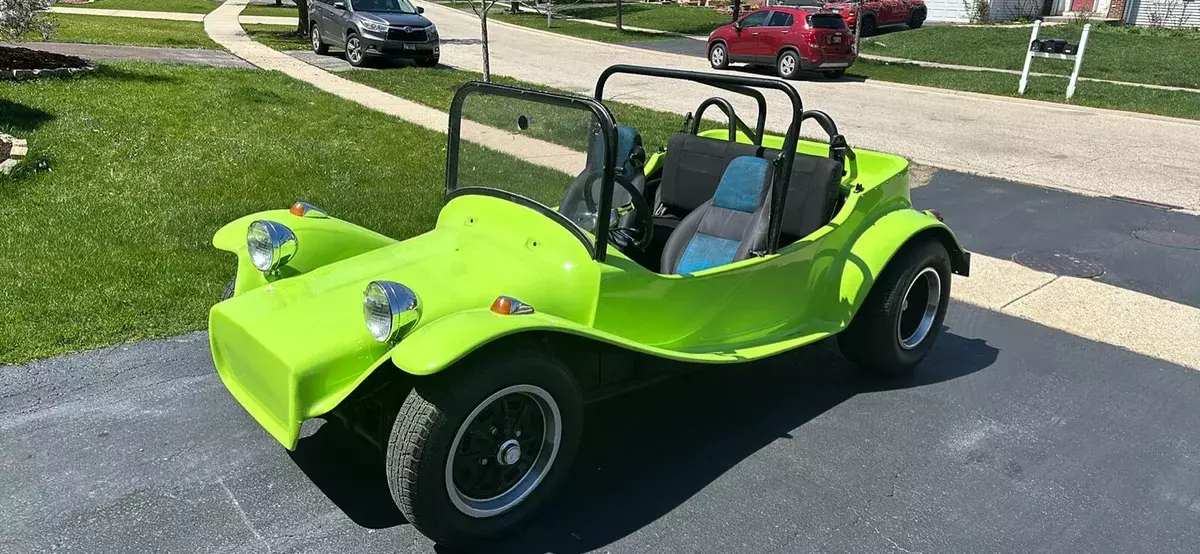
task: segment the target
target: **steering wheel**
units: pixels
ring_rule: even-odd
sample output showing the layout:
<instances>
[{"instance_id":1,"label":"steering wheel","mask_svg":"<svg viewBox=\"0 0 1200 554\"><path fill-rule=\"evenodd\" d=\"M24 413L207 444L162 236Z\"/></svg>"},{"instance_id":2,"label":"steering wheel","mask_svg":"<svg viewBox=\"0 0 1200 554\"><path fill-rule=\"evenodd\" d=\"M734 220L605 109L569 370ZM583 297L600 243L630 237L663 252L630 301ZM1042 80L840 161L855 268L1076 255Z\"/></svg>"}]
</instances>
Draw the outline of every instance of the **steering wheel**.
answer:
<instances>
[{"instance_id":1,"label":"steering wheel","mask_svg":"<svg viewBox=\"0 0 1200 554\"><path fill-rule=\"evenodd\" d=\"M630 181L620 176L614 176L614 184L620 186L630 197L629 201L619 206L611 206L608 233L610 242L622 249L631 247L638 250L644 250L650 243L653 237L653 228L652 211L646 199ZM597 170L588 175L583 192L583 198L585 205L590 212L595 213L599 210L598 202L594 196L595 184L599 183L603 176L603 170ZM636 213L637 225L622 227L619 223L630 213Z\"/></svg>"}]
</instances>

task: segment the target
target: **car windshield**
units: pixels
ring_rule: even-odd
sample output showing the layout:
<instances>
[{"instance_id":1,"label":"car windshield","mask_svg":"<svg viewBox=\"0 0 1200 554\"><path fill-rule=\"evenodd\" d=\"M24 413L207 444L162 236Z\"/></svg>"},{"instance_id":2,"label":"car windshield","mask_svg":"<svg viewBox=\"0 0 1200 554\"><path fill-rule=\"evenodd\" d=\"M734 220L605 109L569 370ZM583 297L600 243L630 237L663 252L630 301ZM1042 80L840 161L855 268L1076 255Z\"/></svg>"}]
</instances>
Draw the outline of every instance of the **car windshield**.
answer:
<instances>
[{"instance_id":1,"label":"car windshield","mask_svg":"<svg viewBox=\"0 0 1200 554\"><path fill-rule=\"evenodd\" d=\"M601 192L604 188L605 145L603 125L586 100L560 96L558 102L550 102L533 92L501 87L480 86L461 97L461 110L451 110L451 133L455 133L457 145L448 155L447 193L476 192L498 196L529 206L567 226L593 244L598 233ZM608 118L608 133L613 132Z\"/></svg>"},{"instance_id":2,"label":"car windshield","mask_svg":"<svg viewBox=\"0 0 1200 554\"><path fill-rule=\"evenodd\" d=\"M352 0L352 7L357 11L381 13L393 13L416 14L418 10L407 0Z\"/></svg>"}]
</instances>

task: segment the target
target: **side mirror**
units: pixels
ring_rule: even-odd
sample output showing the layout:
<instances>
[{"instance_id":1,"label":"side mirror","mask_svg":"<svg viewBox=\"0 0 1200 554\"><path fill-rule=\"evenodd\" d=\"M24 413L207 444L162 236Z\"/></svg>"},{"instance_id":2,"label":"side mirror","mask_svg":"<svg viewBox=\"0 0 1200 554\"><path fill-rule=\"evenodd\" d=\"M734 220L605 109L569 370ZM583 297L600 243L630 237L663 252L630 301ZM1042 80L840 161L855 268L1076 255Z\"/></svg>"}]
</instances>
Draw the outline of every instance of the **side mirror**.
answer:
<instances>
[{"instance_id":1,"label":"side mirror","mask_svg":"<svg viewBox=\"0 0 1200 554\"><path fill-rule=\"evenodd\" d=\"M423 7L418 6L416 9L418 14L423 14L425 11Z\"/></svg>"},{"instance_id":2,"label":"side mirror","mask_svg":"<svg viewBox=\"0 0 1200 554\"><path fill-rule=\"evenodd\" d=\"M347 9L346 8L346 4L341 1L337 1L332 4L333 9L343 10Z\"/></svg>"},{"instance_id":3,"label":"side mirror","mask_svg":"<svg viewBox=\"0 0 1200 554\"><path fill-rule=\"evenodd\" d=\"M742 29L742 23L740 22L737 22L733 23L733 28L736 32L740 32Z\"/></svg>"}]
</instances>

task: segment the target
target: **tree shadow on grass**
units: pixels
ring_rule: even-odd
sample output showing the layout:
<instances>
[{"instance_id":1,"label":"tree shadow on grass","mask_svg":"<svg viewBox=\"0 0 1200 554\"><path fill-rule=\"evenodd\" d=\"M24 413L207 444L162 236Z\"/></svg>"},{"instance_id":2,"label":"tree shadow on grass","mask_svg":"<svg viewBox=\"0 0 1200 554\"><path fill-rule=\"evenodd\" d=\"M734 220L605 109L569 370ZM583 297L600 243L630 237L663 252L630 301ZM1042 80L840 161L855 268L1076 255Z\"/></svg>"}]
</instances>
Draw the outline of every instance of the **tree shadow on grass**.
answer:
<instances>
[{"instance_id":1,"label":"tree shadow on grass","mask_svg":"<svg viewBox=\"0 0 1200 554\"><path fill-rule=\"evenodd\" d=\"M637 364L666 371L688 369L684 374L650 387L589 406L586 415L588 426L573 474L541 517L503 541L479 546L481 552L552 552L579 553L602 548L663 517L750 456L778 439L792 439L794 430L856 395L932 385L972 374L992 365L1000 352L983 341L943 332L932 353L912 376L888 379L866 375L840 356L829 340L766 360L733 367L697 365L642 358ZM326 425L303 442L292 458L317 486L357 524L374 529L402 524L405 520L392 503L384 477L382 455L339 425ZM439 552L462 551L438 547Z\"/></svg>"},{"instance_id":2,"label":"tree shadow on grass","mask_svg":"<svg viewBox=\"0 0 1200 554\"><path fill-rule=\"evenodd\" d=\"M40 109L6 99L0 98L0 130L24 139L27 134L32 132L42 125L54 119L53 115Z\"/></svg>"}]
</instances>

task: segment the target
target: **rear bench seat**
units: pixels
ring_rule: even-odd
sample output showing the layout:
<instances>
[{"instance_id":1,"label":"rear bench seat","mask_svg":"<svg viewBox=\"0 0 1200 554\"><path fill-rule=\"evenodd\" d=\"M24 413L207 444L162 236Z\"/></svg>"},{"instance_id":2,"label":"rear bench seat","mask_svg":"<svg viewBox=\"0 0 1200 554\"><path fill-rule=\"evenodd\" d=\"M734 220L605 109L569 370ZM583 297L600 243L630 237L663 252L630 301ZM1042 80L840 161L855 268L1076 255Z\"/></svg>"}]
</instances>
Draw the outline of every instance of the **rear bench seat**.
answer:
<instances>
[{"instance_id":1,"label":"rear bench seat","mask_svg":"<svg viewBox=\"0 0 1200 554\"><path fill-rule=\"evenodd\" d=\"M754 156L774 160L781 151L752 145L682 133L676 135L669 141L664 162L662 180L658 191L659 199L666 211L666 215L656 218L656 223L673 229L682 218L713 197L726 167L738 156ZM808 235L828 222L840 195L840 183L843 171L841 162L826 158L797 153L794 159L792 175L783 215L781 245L786 245Z\"/></svg>"}]
</instances>

